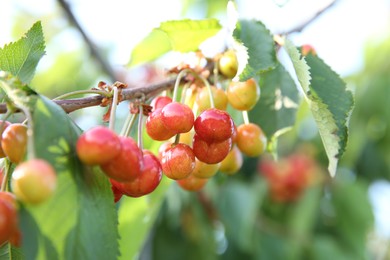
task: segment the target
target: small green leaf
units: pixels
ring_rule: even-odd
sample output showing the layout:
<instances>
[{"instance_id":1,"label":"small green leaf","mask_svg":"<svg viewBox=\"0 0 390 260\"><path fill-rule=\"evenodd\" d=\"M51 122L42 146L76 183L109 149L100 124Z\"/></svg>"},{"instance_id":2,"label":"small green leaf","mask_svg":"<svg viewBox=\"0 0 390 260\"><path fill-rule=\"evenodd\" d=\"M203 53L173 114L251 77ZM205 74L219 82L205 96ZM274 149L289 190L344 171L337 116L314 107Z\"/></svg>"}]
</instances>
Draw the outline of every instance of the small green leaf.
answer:
<instances>
[{"instance_id":1,"label":"small green leaf","mask_svg":"<svg viewBox=\"0 0 390 260\"><path fill-rule=\"evenodd\" d=\"M0 248L0 259L5 260L20 260L24 259L23 253L22 253L21 249L13 246L9 243L4 243Z\"/></svg>"},{"instance_id":2,"label":"small green leaf","mask_svg":"<svg viewBox=\"0 0 390 260\"><path fill-rule=\"evenodd\" d=\"M37 21L26 34L24 37L13 43L6 45L2 48L0 48L0 70L6 71L19 78L22 82L27 83L31 80L35 72L37 65L39 61L45 53L45 43L41 23Z\"/></svg>"},{"instance_id":3,"label":"small green leaf","mask_svg":"<svg viewBox=\"0 0 390 260\"><path fill-rule=\"evenodd\" d=\"M293 80L290 75L281 64L278 64L275 69L261 74L260 81L261 92L259 100L254 109L253 109L248 113L253 122L259 124L269 140L274 136L278 136L295 124L295 116L299 101L298 91Z\"/></svg>"},{"instance_id":4,"label":"small green leaf","mask_svg":"<svg viewBox=\"0 0 390 260\"><path fill-rule=\"evenodd\" d=\"M222 27L216 19L194 20L184 19L186 20L170 21L164 22L160 24L160 27L153 29L151 33L147 36L133 49L130 61L128 66L133 66L142 63L152 61L170 51L175 51L186 52L198 50L200 44L208 38L215 35Z\"/></svg>"},{"instance_id":5,"label":"small green leaf","mask_svg":"<svg viewBox=\"0 0 390 260\"><path fill-rule=\"evenodd\" d=\"M240 20L237 24L236 28L233 33L234 38L239 42L242 43L247 50L247 54L249 58L247 62L246 66L243 71L240 75L240 81L244 81L249 79L260 73L271 69L276 66L276 56L273 38L269 31L261 22L253 20Z\"/></svg>"},{"instance_id":6,"label":"small green leaf","mask_svg":"<svg viewBox=\"0 0 390 260\"><path fill-rule=\"evenodd\" d=\"M311 110L319 131L329 162L328 169L332 177L336 173L338 161L345 150L348 136L348 130L347 121L353 106L353 97L351 92L346 90L345 84L335 72L318 57L309 54L306 58L301 56L298 50L290 41L286 40L285 47L293 63L294 68L301 86L304 91Z\"/></svg>"}]
</instances>

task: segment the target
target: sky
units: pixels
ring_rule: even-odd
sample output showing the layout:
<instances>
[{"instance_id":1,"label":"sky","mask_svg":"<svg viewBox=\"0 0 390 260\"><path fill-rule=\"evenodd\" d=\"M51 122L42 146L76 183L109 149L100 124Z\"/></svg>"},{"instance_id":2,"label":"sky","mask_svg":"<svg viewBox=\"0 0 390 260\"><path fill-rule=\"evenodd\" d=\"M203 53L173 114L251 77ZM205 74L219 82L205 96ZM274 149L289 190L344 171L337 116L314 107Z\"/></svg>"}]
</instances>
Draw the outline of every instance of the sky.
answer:
<instances>
[{"instance_id":1,"label":"sky","mask_svg":"<svg viewBox=\"0 0 390 260\"><path fill-rule=\"evenodd\" d=\"M363 50L368 39L380 39L383 35L388 36L390 21L390 0L339 0L334 6L321 15L301 32L290 36L296 45L309 44L314 46L319 56L338 73L343 77L357 72L364 67ZM112 46L111 61L114 65L125 65L129 60L132 48L154 28L159 26L160 22L168 20L181 19L181 5L179 0L147 0L137 1L115 0L106 1L86 0L81 1L73 0L68 0L76 17L95 43L101 46ZM331 0L244 0L237 3L238 14L240 18L253 18L261 21L273 32L285 31L295 27L308 19ZM14 15L23 10L30 12L38 16L48 15L56 10L56 2L52 0L2 0L0 12L0 47L8 42L18 40L11 37L11 31ZM390 207L388 201L383 199L384 190L390 191L388 183L380 183L379 189L371 189L370 193L377 215L378 228L385 234L390 237L390 225L387 218L390 214ZM74 36L74 31L65 33L60 41L51 44L61 43L63 48L79 48L78 43L70 40ZM47 54L39 66L50 66L50 59L51 43L47 43ZM188 18L201 18L195 11L190 13ZM222 13L221 20L226 19Z\"/></svg>"}]
</instances>

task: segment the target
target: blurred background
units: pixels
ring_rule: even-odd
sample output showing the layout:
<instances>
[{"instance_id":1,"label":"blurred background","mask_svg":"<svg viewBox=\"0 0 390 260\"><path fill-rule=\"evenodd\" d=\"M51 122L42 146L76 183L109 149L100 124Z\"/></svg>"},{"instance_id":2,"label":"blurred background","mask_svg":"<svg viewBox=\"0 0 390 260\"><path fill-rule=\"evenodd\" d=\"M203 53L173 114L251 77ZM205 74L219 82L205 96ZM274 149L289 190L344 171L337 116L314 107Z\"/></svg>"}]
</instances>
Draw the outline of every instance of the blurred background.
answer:
<instances>
[{"instance_id":1,"label":"blurred background","mask_svg":"<svg viewBox=\"0 0 390 260\"><path fill-rule=\"evenodd\" d=\"M239 173L228 178L222 175L206 186L205 191L200 193L183 192L174 185L168 191L153 228L140 254L142 259L244 259L390 259L390 183L390 37L390 1L382 0L361 1L343 0L336 1L330 8L319 14L331 1L289 0L237 0L236 4L240 18L261 20L273 33L283 33L298 27L316 15L316 18L301 30L288 35L296 45L309 44L314 47L318 55L344 79L348 87L355 95L355 107L350 120L349 141L346 152L342 158L335 179L330 180L326 172L321 178L326 180L305 188L295 201L275 201L267 192L267 181L258 171L258 159L245 158L244 165ZM208 18L219 18L222 24L226 24L226 0L202 0L84 1L68 0L69 7L86 34L90 38L109 67L113 68L116 78L135 86L163 78L165 68L162 63L151 71L149 67L126 68L131 52L135 45L163 21L187 18L195 19ZM52 97L75 90L92 88L100 81L113 82L114 80L91 53L79 31L70 22L59 1L51 0L32 1L24 0L2 0L0 12L0 46L18 39L38 20L42 21L46 42L46 54L39 64L36 75L31 84L40 93ZM280 137L278 150L281 157L286 157L299 151L310 155L320 168L326 169L326 157L313 119L306 105L302 104L298 110L297 121L293 129ZM70 114L84 130L99 123L104 110L97 108L89 108ZM127 109L118 110L119 115L124 117Z\"/></svg>"}]
</instances>

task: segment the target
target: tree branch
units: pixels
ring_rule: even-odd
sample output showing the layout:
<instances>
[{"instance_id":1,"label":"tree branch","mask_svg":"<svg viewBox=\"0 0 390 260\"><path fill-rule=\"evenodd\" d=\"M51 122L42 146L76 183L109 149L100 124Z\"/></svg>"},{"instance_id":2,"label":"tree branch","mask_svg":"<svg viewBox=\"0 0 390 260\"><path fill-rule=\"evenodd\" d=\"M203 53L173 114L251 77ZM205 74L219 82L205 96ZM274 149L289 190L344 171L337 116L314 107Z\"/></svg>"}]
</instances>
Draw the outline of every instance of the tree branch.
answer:
<instances>
[{"instance_id":1,"label":"tree branch","mask_svg":"<svg viewBox=\"0 0 390 260\"><path fill-rule=\"evenodd\" d=\"M169 89L173 87L176 80L176 78L170 79L155 83L145 86L135 88L123 89L121 93L121 97L119 100L123 101L138 98L143 94L147 100L148 99L156 95L164 90ZM96 106L100 105L102 100L105 97L101 95L92 96L83 98L72 99L58 100L52 100L57 104L63 108L66 113L70 113L77 110L89 107ZM7 107L5 103L0 103L0 114L3 114L7 112Z\"/></svg>"},{"instance_id":2,"label":"tree branch","mask_svg":"<svg viewBox=\"0 0 390 260\"><path fill-rule=\"evenodd\" d=\"M97 47L92 41L83 29L75 17L70 8L68 2L67 4L65 0L58 0L58 2L65 13L67 17L70 22L80 33L83 39L88 47L90 51L92 56L97 60L100 65L102 69L110 78L113 82L117 80L116 74L114 70L110 64L102 57Z\"/></svg>"},{"instance_id":3,"label":"tree branch","mask_svg":"<svg viewBox=\"0 0 390 260\"><path fill-rule=\"evenodd\" d=\"M311 17L307 20L303 22L303 23L288 30L283 32L278 32L274 34L284 35L291 34L297 32L302 32L304 28L314 21L315 20L322 14L326 11L328 10L338 2L338 0L335 0L331 2L330 3L319 10Z\"/></svg>"}]
</instances>

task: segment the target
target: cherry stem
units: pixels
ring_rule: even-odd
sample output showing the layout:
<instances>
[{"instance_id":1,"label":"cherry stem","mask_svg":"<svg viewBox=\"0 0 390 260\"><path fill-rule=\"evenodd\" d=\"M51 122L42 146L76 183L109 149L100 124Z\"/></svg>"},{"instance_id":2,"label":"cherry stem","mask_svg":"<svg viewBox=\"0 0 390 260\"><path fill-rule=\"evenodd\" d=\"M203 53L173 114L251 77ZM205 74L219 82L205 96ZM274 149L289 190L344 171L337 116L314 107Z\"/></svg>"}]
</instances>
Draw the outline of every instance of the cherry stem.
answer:
<instances>
[{"instance_id":1,"label":"cherry stem","mask_svg":"<svg viewBox=\"0 0 390 260\"><path fill-rule=\"evenodd\" d=\"M209 95L210 99L210 104L211 108L215 108L214 98L213 95L211 87L208 81L202 77L200 77L205 84L208 90Z\"/></svg>"},{"instance_id":2,"label":"cherry stem","mask_svg":"<svg viewBox=\"0 0 390 260\"><path fill-rule=\"evenodd\" d=\"M142 153L143 147L143 139L142 141L143 133L143 108L142 103L139 107L139 111L138 126L138 146Z\"/></svg>"},{"instance_id":3,"label":"cherry stem","mask_svg":"<svg viewBox=\"0 0 390 260\"><path fill-rule=\"evenodd\" d=\"M118 89L117 87L113 87L113 98L111 106L110 116L109 127L110 130L115 131L115 124L116 114L116 110L118 103Z\"/></svg>"},{"instance_id":4,"label":"cherry stem","mask_svg":"<svg viewBox=\"0 0 390 260\"><path fill-rule=\"evenodd\" d=\"M175 137L174 143L172 144L177 145L180 141L180 134L177 134Z\"/></svg>"},{"instance_id":5,"label":"cherry stem","mask_svg":"<svg viewBox=\"0 0 390 260\"><path fill-rule=\"evenodd\" d=\"M185 84L182 91L181 100L181 101L179 102L184 103L186 96L186 92L188 88L188 86L189 85Z\"/></svg>"},{"instance_id":6,"label":"cherry stem","mask_svg":"<svg viewBox=\"0 0 390 260\"><path fill-rule=\"evenodd\" d=\"M129 136L131 129L134 124L136 117L137 119L138 114L132 114L130 113L127 118L125 123L121 132L121 136Z\"/></svg>"},{"instance_id":7,"label":"cherry stem","mask_svg":"<svg viewBox=\"0 0 390 260\"><path fill-rule=\"evenodd\" d=\"M5 161L5 165L4 170L5 168L4 176L1 185L0 191L8 191L9 189L8 184L11 177L11 170L10 172L11 164L10 162L7 158Z\"/></svg>"},{"instance_id":8,"label":"cherry stem","mask_svg":"<svg viewBox=\"0 0 390 260\"><path fill-rule=\"evenodd\" d=\"M173 102L175 102L177 98L179 86L182 78L185 74L189 72L191 70L186 69L181 71L180 72L177 77L175 83L174 87L174 91L172 99Z\"/></svg>"},{"instance_id":9,"label":"cherry stem","mask_svg":"<svg viewBox=\"0 0 390 260\"><path fill-rule=\"evenodd\" d=\"M242 111L243 118L244 122L244 124L249 124L250 123L248 113L248 111L244 110L246 111Z\"/></svg>"},{"instance_id":10,"label":"cherry stem","mask_svg":"<svg viewBox=\"0 0 390 260\"><path fill-rule=\"evenodd\" d=\"M101 95L107 97L111 97L112 94L106 91L102 90L77 90L79 91L75 91L67 93L66 93L55 98L52 100L58 100L67 98L73 96L77 95L90 94L94 94Z\"/></svg>"}]
</instances>

